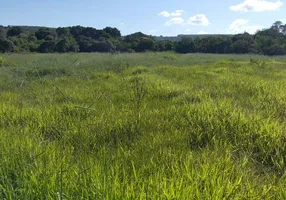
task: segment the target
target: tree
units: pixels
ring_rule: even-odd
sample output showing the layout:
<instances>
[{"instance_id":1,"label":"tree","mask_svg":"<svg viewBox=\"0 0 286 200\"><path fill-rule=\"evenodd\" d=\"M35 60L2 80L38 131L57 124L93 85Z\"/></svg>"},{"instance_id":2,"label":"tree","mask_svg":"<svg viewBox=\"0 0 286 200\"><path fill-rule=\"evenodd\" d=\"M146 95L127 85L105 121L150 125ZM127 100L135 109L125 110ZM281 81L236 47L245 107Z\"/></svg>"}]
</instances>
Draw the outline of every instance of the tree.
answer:
<instances>
[{"instance_id":1,"label":"tree","mask_svg":"<svg viewBox=\"0 0 286 200\"><path fill-rule=\"evenodd\" d=\"M70 34L70 28L68 27L62 27L64 28L60 27L56 29L56 32L58 36L58 37L62 38L60 37L66 37L70 36L71 32Z\"/></svg>"},{"instance_id":2,"label":"tree","mask_svg":"<svg viewBox=\"0 0 286 200\"><path fill-rule=\"evenodd\" d=\"M112 37L110 34L102 30L97 30L97 37L94 39L104 41L107 39L111 39Z\"/></svg>"},{"instance_id":3,"label":"tree","mask_svg":"<svg viewBox=\"0 0 286 200\"><path fill-rule=\"evenodd\" d=\"M154 43L153 39L149 38L141 38L138 44L135 49L136 52L143 52L149 50L150 50L150 51L154 49Z\"/></svg>"},{"instance_id":4,"label":"tree","mask_svg":"<svg viewBox=\"0 0 286 200\"><path fill-rule=\"evenodd\" d=\"M98 41L94 42L89 48L89 51L92 52L110 52L114 50L114 47L110 42L106 41Z\"/></svg>"},{"instance_id":5,"label":"tree","mask_svg":"<svg viewBox=\"0 0 286 200\"><path fill-rule=\"evenodd\" d=\"M39 47L38 51L41 53L50 53L54 52L55 46L56 46L54 42L52 41L45 41L47 42L43 42Z\"/></svg>"},{"instance_id":6,"label":"tree","mask_svg":"<svg viewBox=\"0 0 286 200\"><path fill-rule=\"evenodd\" d=\"M124 41L128 42L129 43L135 42L139 42L140 38L148 38L149 36L144 34L141 32L138 32L125 36Z\"/></svg>"},{"instance_id":7,"label":"tree","mask_svg":"<svg viewBox=\"0 0 286 200\"><path fill-rule=\"evenodd\" d=\"M88 28L83 28L82 32L82 36L83 34L86 38L87 37L94 39L98 39L97 30L96 29L91 27L86 27Z\"/></svg>"},{"instance_id":8,"label":"tree","mask_svg":"<svg viewBox=\"0 0 286 200\"><path fill-rule=\"evenodd\" d=\"M28 41L31 42L36 42L37 40L37 38L34 33L30 33L28 36Z\"/></svg>"},{"instance_id":9,"label":"tree","mask_svg":"<svg viewBox=\"0 0 286 200\"><path fill-rule=\"evenodd\" d=\"M283 23L281 21L277 21L274 23L273 24L271 27L271 29L275 30L278 34L279 33L282 32L283 28Z\"/></svg>"},{"instance_id":10,"label":"tree","mask_svg":"<svg viewBox=\"0 0 286 200\"><path fill-rule=\"evenodd\" d=\"M57 43L55 47L55 51L62 53L68 52L70 47L70 46L69 42L65 39L60 40L58 43Z\"/></svg>"},{"instance_id":11,"label":"tree","mask_svg":"<svg viewBox=\"0 0 286 200\"><path fill-rule=\"evenodd\" d=\"M192 38L188 37L184 37L182 40L177 43L175 49L176 47L176 52L181 53L189 53L194 52L194 42Z\"/></svg>"},{"instance_id":12,"label":"tree","mask_svg":"<svg viewBox=\"0 0 286 200\"><path fill-rule=\"evenodd\" d=\"M157 51L161 52L166 50L166 41L164 40L160 41L155 41L154 44L154 50Z\"/></svg>"},{"instance_id":13,"label":"tree","mask_svg":"<svg viewBox=\"0 0 286 200\"><path fill-rule=\"evenodd\" d=\"M35 31L35 36L36 36L38 40L53 40L55 37L55 32L52 30L48 28L43 28L39 29L36 33Z\"/></svg>"},{"instance_id":14,"label":"tree","mask_svg":"<svg viewBox=\"0 0 286 200\"><path fill-rule=\"evenodd\" d=\"M217 43L216 53L230 53L231 47L231 42L229 37L219 37L218 39L217 37L216 45Z\"/></svg>"},{"instance_id":15,"label":"tree","mask_svg":"<svg viewBox=\"0 0 286 200\"><path fill-rule=\"evenodd\" d=\"M209 53L218 53L219 49L219 46L222 39L219 37L207 37L203 38L199 38L195 39L194 44L194 48L196 52Z\"/></svg>"},{"instance_id":16,"label":"tree","mask_svg":"<svg viewBox=\"0 0 286 200\"><path fill-rule=\"evenodd\" d=\"M221 35L207 36L197 36L194 40L190 37L182 35L175 37L154 37L138 32L122 37L120 32L117 28L107 27L101 30L91 27L74 26L72 27L47 28L10 26L6 27L0 25L0 35L1 41L0 46L1 52L40 52L44 53L61 52L109 52L118 51L123 52L166 51L175 51L179 53L190 53L194 52L209 53L256 53L268 55L282 55L286 54L286 25L277 20L270 28L261 30L253 35L247 33L225 36Z\"/></svg>"},{"instance_id":17,"label":"tree","mask_svg":"<svg viewBox=\"0 0 286 200\"><path fill-rule=\"evenodd\" d=\"M238 40L231 45L232 52L240 54L244 54L249 52L249 47L248 43L244 40Z\"/></svg>"},{"instance_id":18,"label":"tree","mask_svg":"<svg viewBox=\"0 0 286 200\"><path fill-rule=\"evenodd\" d=\"M114 38L121 37L121 35L120 31L116 28L107 27L102 30L111 35L111 37L116 37Z\"/></svg>"},{"instance_id":19,"label":"tree","mask_svg":"<svg viewBox=\"0 0 286 200\"><path fill-rule=\"evenodd\" d=\"M173 51L175 46L175 43L171 41L166 41L165 46L165 51Z\"/></svg>"},{"instance_id":20,"label":"tree","mask_svg":"<svg viewBox=\"0 0 286 200\"><path fill-rule=\"evenodd\" d=\"M286 53L286 45L281 45L277 43L275 44L274 45L269 47L267 51L267 54L270 55L285 55Z\"/></svg>"},{"instance_id":21,"label":"tree","mask_svg":"<svg viewBox=\"0 0 286 200\"><path fill-rule=\"evenodd\" d=\"M78 52L79 50L79 46L76 41L72 38L70 37L66 37L68 38L64 38L57 43L55 47L55 51L63 53L66 52Z\"/></svg>"},{"instance_id":22,"label":"tree","mask_svg":"<svg viewBox=\"0 0 286 200\"><path fill-rule=\"evenodd\" d=\"M74 26L70 28L70 32L74 37L75 38L79 38L77 37L82 36L82 34L84 27L80 26Z\"/></svg>"},{"instance_id":23,"label":"tree","mask_svg":"<svg viewBox=\"0 0 286 200\"><path fill-rule=\"evenodd\" d=\"M80 37L76 38L76 40L79 46L80 52L90 52L90 47L94 42L94 40L85 36L78 36Z\"/></svg>"},{"instance_id":24,"label":"tree","mask_svg":"<svg viewBox=\"0 0 286 200\"><path fill-rule=\"evenodd\" d=\"M6 32L4 28L0 28L0 38L6 38Z\"/></svg>"},{"instance_id":25,"label":"tree","mask_svg":"<svg viewBox=\"0 0 286 200\"><path fill-rule=\"evenodd\" d=\"M284 35L286 35L286 24L280 26L281 28L281 33Z\"/></svg>"},{"instance_id":26,"label":"tree","mask_svg":"<svg viewBox=\"0 0 286 200\"><path fill-rule=\"evenodd\" d=\"M21 27L20 27L14 26L16 27L12 27L8 29L7 34L8 37L11 37L20 35L23 31Z\"/></svg>"},{"instance_id":27,"label":"tree","mask_svg":"<svg viewBox=\"0 0 286 200\"><path fill-rule=\"evenodd\" d=\"M14 46L13 42L12 42L9 40L2 38L0 38L0 52L3 53L12 52L14 48Z\"/></svg>"}]
</instances>

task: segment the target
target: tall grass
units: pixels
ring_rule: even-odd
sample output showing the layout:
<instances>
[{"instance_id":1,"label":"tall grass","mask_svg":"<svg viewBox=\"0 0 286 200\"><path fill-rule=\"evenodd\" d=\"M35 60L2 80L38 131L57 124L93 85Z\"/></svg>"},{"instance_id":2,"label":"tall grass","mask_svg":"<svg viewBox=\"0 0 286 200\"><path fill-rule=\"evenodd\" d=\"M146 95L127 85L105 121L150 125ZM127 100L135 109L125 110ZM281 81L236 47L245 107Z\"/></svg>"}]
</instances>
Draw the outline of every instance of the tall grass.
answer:
<instances>
[{"instance_id":1,"label":"tall grass","mask_svg":"<svg viewBox=\"0 0 286 200\"><path fill-rule=\"evenodd\" d=\"M162 53L148 53L144 54L81 54L21 55L17 54L3 55L5 61L0 70L0 199L286 199L286 178L285 174L286 150L285 122L286 116L286 72L285 57L273 57L233 55L207 55L201 54L179 55Z\"/></svg>"}]
</instances>

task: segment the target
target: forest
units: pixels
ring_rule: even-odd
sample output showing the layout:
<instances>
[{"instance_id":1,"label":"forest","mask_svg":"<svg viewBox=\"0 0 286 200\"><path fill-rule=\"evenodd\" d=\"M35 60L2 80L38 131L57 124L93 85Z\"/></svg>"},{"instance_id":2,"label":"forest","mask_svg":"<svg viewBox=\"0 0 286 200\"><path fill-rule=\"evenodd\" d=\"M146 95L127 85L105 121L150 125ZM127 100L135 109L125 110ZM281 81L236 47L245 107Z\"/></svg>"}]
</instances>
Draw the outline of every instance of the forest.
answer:
<instances>
[{"instance_id":1,"label":"forest","mask_svg":"<svg viewBox=\"0 0 286 200\"><path fill-rule=\"evenodd\" d=\"M252 35L246 32L241 34L231 35L219 35L203 36L195 38L185 36L179 41L163 40L159 40L155 37L138 32L129 35L123 36L118 28L107 27L103 29L98 29L90 27L75 26L69 27L50 28L44 27L14 26L0 26L0 53L10 53L8 52L23 53L35 52L42 53L52 53L57 52L61 53L72 52L109 52L113 53L120 52L127 52L129 53L136 52L155 51L153 52L173 51L180 53L205 53L228 54L248 54L275 55L286 55L286 25L280 21L276 21L270 28L261 30Z\"/></svg>"}]
</instances>

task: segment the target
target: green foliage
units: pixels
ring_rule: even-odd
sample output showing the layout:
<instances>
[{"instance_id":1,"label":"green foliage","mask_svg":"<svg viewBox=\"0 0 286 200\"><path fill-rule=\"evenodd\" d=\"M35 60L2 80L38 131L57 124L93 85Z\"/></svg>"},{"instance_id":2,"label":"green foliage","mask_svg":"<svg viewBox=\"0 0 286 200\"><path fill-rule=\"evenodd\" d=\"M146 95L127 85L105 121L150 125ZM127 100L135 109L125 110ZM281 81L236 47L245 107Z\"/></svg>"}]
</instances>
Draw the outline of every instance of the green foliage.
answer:
<instances>
[{"instance_id":1,"label":"green foliage","mask_svg":"<svg viewBox=\"0 0 286 200\"><path fill-rule=\"evenodd\" d=\"M195 52L195 47L193 39L191 38L185 37L187 38L184 38L180 41L177 43L176 48L176 52L183 53L190 53Z\"/></svg>"},{"instance_id":2,"label":"green foliage","mask_svg":"<svg viewBox=\"0 0 286 200\"><path fill-rule=\"evenodd\" d=\"M149 50L153 50L154 46L154 42L153 39L149 38L140 38L138 43L135 49L136 52L143 52Z\"/></svg>"},{"instance_id":3,"label":"green foliage","mask_svg":"<svg viewBox=\"0 0 286 200\"><path fill-rule=\"evenodd\" d=\"M0 56L0 67L3 66L4 62L4 58Z\"/></svg>"},{"instance_id":4,"label":"green foliage","mask_svg":"<svg viewBox=\"0 0 286 200\"><path fill-rule=\"evenodd\" d=\"M62 38L60 37L69 37L71 35L70 30L70 28L68 27L62 27L64 28L60 27L56 29L56 32L58 36L58 37Z\"/></svg>"},{"instance_id":5,"label":"green foliage","mask_svg":"<svg viewBox=\"0 0 286 200\"><path fill-rule=\"evenodd\" d=\"M0 27L0 38L6 38L6 30L5 29Z\"/></svg>"},{"instance_id":6,"label":"green foliage","mask_svg":"<svg viewBox=\"0 0 286 200\"><path fill-rule=\"evenodd\" d=\"M138 41L142 38L148 38L148 35L146 35L141 32L138 32L131 34L124 37L124 40L129 43L133 42Z\"/></svg>"},{"instance_id":7,"label":"green foliage","mask_svg":"<svg viewBox=\"0 0 286 200\"><path fill-rule=\"evenodd\" d=\"M14 48L14 45L12 41L11 43L11 41L4 38L0 38L0 53L12 52Z\"/></svg>"},{"instance_id":8,"label":"green foliage","mask_svg":"<svg viewBox=\"0 0 286 200\"><path fill-rule=\"evenodd\" d=\"M43 42L39 47L39 52L44 53L50 53L54 52L54 50L56 46L56 44L52 41L45 41L47 42Z\"/></svg>"},{"instance_id":9,"label":"green foliage","mask_svg":"<svg viewBox=\"0 0 286 200\"><path fill-rule=\"evenodd\" d=\"M250 53L254 54L277 55L286 55L286 25L277 20L270 28L259 31L253 35L246 33L234 35L208 35L200 36L192 35L188 36L184 35L179 35L176 37L155 37L139 32L124 36L121 36L121 32L117 28L107 27L101 30L91 27L74 26L72 27L47 28L43 27L29 27L25 26L17 27L0 27L0 52L31 52L50 53L59 52L63 53L70 52L127 52L131 53L134 52L156 51L154 52L175 51L178 53L212 53L221 54L228 53L245 54Z\"/></svg>"},{"instance_id":10,"label":"green foliage","mask_svg":"<svg viewBox=\"0 0 286 200\"><path fill-rule=\"evenodd\" d=\"M79 51L79 47L76 41L71 37L67 37L62 39L56 44L55 49L55 51L63 53L68 52L77 52Z\"/></svg>"},{"instance_id":11,"label":"green foliage","mask_svg":"<svg viewBox=\"0 0 286 200\"><path fill-rule=\"evenodd\" d=\"M7 37L19 36L23 31L21 27L20 27L14 26L16 27L11 27L7 32Z\"/></svg>"},{"instance_id":12,"label":"green foliage","mask_svg":"<svg viewBox=\"0 0 286 200\"><path fill-rule=\"evenodd\" d=\"M114 47L112 43L107 41L97 41L99 42L95 42L89 47L89 51L92 52L112 52L114 49Z\"/></svg>"},{"instance_id":13,"label":"green foliage","mask_svg":"<svg viewBox=\"0 0 286 200\"><path fill-rule=\"evenodd\" d=\"M163 53L163 58L169 60L176 60L180 57L176 54L174 53L165 53L164 55Z\"/></svg>"},{"instance_id":14,"label":"green foliage","mask_svg":"<svg viewBox=\"0 0 286 200\"><path fill-rule=\"evenodd\" d=\"M121 33L120 32L117 28L107 27L102 30L104 31L109 34L110 34L111 38L112 37L118 38L116 37L121 37Z\"/></svg>"},{"instance_id":15,"label":"green foliage","mask_svg":"<svg viewBox=\"0 0 286 200\"><path fill-rule=\"evenodd\" d=\"M46 28L43 28L39 29L36 33L35 31L35 36L36 36L38 40L53 40L53 39L55 36L54 30L52 29Z\"/></svg>"}]
</instances>

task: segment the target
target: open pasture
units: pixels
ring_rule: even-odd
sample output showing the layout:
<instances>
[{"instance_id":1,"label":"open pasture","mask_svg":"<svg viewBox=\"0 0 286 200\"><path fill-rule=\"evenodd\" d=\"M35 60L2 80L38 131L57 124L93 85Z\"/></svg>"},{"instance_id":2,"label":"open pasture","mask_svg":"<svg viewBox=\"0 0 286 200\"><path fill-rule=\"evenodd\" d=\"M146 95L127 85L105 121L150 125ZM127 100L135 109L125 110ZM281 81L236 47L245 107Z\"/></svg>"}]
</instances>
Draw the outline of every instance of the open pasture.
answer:
<instances>
[{"instance_id":1,"label":"open pasture","mask_svg":"<svg viewBox=\"0 0 286 200\"><path fill-rule=\"evenodd\" d=\"M169 53L115 54L0 54L0 102L0 199L220 199L286 199L286 57L271 57L243 55L188 54L184 55Z\"/></svg>"}]
</instances>

